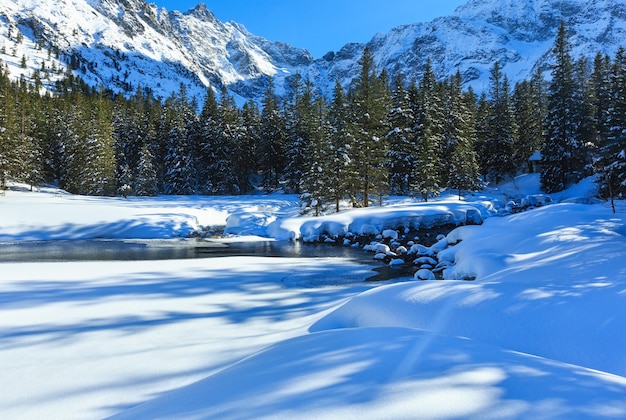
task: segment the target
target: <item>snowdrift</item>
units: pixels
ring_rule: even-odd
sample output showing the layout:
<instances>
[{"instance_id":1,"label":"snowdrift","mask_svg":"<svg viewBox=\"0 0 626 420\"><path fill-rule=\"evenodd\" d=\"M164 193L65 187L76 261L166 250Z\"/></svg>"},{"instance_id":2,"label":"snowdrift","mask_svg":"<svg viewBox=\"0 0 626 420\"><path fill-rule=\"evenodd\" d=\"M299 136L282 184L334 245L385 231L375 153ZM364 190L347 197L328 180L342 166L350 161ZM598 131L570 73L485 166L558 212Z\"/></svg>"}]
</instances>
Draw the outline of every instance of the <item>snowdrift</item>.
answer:
<instances>
[{"instance_id":1,"label":"snowdrift","mask_svg":"<svg viewBox=\"0 0 626 420\"><path fill-rule=\"evenodd\" d=\"M313 218L279 219L268 225L267 230L267 235L280 240L292 240L301 239L307 242L314 242L324 235L333 238L344 236L349 232L359 235L377 235L388 229L412 229L417 230L443 226L457 226L467 224L482 224L483 220L495 214L495 210L491 202L485 201L470 202L454 201L449 202L419 203L408 205L396 205L347 211L338 214Z\"/></svg>"}]
</instances>

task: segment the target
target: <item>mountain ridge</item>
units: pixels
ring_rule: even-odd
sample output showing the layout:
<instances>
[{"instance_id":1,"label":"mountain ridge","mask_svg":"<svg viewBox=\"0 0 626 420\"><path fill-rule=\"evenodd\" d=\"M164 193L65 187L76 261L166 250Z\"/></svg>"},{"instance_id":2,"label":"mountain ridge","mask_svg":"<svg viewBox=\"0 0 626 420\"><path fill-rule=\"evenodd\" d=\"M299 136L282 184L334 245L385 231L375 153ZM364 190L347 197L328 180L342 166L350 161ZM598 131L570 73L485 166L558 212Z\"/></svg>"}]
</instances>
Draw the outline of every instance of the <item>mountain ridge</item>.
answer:
<instances>
[{"instance_id":1,"label":"mountain ridge","mask_svg":"<svg viewBox=\"0 0 626 420\"><path fill-rule=\"evenodd\" d=\"M575 55L584 55L592 59L597 52L613 55L626 35L626 5L617 0L602 0L592 3L579 0L471 0L457 8L453 15L437 18L429 22L406 24L376 35L367 43L351 43L315 59L307 50L281 42L270 41L250 33L241 23L220 21L203 3L185 12L167 10L141 0L60 0L54 4L43 0L0 0L0 58L14 78L42 79L42 88L51 86L70 69L92 86L102 86L117 92L131 93L139 86L150 88L157 96L166 97L180 89L182 83L191 96L203 95L209 85L218 92L224 85L240 103L248 99L259 100L266 90L268 77L274 77L277 94L285 94L291 78L298 74L311 80L322 94L329 96L337 79L347 88L358 73L358 62L366 45L372 51L378 70L385 69L392 76L400 73L408 80L420 78L426 62L429 58L436 73L441 79L460 70L465 85L482 92L488 85L489 70L497 60L512 82L527 78L539 67L546 68L550 60L549 53L561 19L565 20L572 35Z\"/></svg>"}]
</instances>

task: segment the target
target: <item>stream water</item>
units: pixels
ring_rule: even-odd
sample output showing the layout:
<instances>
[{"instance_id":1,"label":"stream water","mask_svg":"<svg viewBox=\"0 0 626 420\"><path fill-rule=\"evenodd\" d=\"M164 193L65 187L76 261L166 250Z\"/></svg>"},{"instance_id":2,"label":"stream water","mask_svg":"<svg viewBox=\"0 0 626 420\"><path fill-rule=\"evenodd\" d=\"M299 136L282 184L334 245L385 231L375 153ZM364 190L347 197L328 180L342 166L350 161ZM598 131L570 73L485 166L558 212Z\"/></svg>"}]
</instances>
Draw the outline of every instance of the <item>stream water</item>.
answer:
<instances>
[{"instance_id":1,"label":"stream water","mask_svg":"<svg viewBox=\"0 0 626 420\"><path fill-rule=\"evenodd\" d=\"M250 256L296 258L340 257L362 262L371 262L371 255L360 249L332 246L321 244L302 244L298 242L272 241L229 242L176 239L172 240L68 240L13 242L0 243L0 262L35 262L102 261L129 261L175 259L209 258L233 256Z\"/></svg>"},{"instance_id":2,"label":"stream water","mask_svg":"<svg viewBox=\"0 0 626 420\"><path fill-rule=\"evenodd\" d=\"M225 242L203 240L171 239L173 240L65 240L14 242L0 242L0 263L74 262L79 261L140 261L209 258L236 256L247 256L293 258L329 258L336 257L345 258L355 262L371 266L372 276L363 280L374 281L382 281L412 275L407 268L393 268L374 260L373 255L359 248L336 246L325 244L309 244L297 242L275 241Z\"/></svg>"}]
</instances>

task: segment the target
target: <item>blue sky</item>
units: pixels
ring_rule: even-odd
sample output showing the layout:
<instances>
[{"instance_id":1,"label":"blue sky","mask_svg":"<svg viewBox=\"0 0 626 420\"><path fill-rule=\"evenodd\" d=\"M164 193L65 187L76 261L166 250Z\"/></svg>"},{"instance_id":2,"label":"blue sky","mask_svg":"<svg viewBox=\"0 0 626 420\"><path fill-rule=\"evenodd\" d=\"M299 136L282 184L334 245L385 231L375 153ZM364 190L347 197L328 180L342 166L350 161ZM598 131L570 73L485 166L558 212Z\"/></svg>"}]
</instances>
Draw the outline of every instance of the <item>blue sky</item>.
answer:
<instances>
[{"instance_id":1,"label":"blue sky","mask_svg":"<svg viewBox=\"0 0 626 420\"><path fill-rule=\"evenodd\" d=\"M378 32L388 32L391 28L404 24L429 21L436 17L451 14L457 6L466 2L466 0L316 0L312 1L288 0L203 0L208 8L222 21L234 20L245 25L251 33L276 41L283 41L298 47L306 48L317 58L332 50L337 50L349 42L367 42ZM147 0L170 10L188 11L202 0Z\"/></svg>"}]
</instances>

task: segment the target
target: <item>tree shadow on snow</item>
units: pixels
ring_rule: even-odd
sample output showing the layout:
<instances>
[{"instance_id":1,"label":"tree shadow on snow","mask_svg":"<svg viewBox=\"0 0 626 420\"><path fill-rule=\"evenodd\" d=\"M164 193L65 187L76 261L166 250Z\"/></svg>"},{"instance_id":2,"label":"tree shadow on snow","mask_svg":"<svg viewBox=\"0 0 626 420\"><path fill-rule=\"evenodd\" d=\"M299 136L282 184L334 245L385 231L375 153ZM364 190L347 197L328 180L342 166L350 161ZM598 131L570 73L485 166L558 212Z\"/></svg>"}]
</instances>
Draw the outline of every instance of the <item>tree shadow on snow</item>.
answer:
<instances>
[{"instance_id":1,"label":"tree shadow on snow","mask_svg":"<svg viewBox=\"0 0 626 420\"><path fill-rule=\"evenodd\" d=\"M427 332L398 328L360 328L319 332L281 342L216 374L189 386L158 396L153 400L112 418L186 418L201 415L206 418L245 418L253 413L255 417L355 418L361 416L368 418L428 418L447 419L470 418L512 418L607 418L626 415L626 382L621 378L545 359L530 356L480 344L471 340L434 335Z\"/></svg>"},{"instance_id":2,"label":"tree shadow on snow","mask_svg":"<svg viewBox=\"0 0 626 420\"><path fill-rule=\"evenodd\" d=\"M99 331L111 331L127 334L162 326L204 319L215 319L232 326L257 320L277 322L316 313L358 292L373 287L363 282L369 268L354 263L328 260L267 259L244 257L233 257L212 268L212 260L192 260L190 264L176 262L174 267L180 267L180 273L174 274L177 269L167 268L168 261L158 261L163 271L129 273L124 264L115 266L122 272L107 272L109 264L89 263L50 264L45 267L68 270L89 268L90 273L80 276L88 279L63 281L33 280L11 282L9 287L0 287L0 315L5 317L6 325L0 333L0 345L11 346L16 344L15 340L21 338L46 341L61 340L81 334ZM12 310L38 310L46 305L59 306L61 311L70 311L69 323L41 323L23 326L18 318L11 322ZM106 305L113 302L128 303L123 311L108 316L106 309L98 310L98 304ZM322 279L329 287L314 288L315 279ZM140 266L151 265L158 262L143 262ZM105 274L97 275L100 266ZM67 273L70 278L77 275Z\"/></svg>"}]
</instances>

